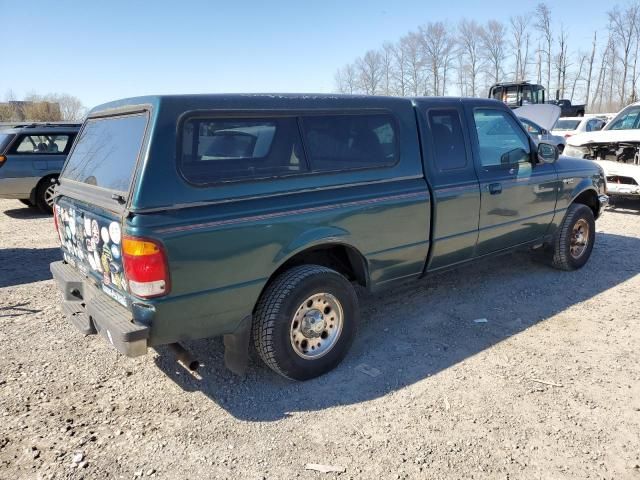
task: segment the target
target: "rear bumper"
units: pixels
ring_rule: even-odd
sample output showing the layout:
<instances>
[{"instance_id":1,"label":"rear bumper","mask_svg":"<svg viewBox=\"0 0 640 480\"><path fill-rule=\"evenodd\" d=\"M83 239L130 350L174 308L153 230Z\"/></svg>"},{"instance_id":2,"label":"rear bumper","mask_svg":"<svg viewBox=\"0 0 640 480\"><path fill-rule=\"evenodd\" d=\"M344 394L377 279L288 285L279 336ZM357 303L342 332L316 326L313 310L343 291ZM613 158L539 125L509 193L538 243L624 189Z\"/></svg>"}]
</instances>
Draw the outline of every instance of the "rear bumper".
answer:
<instances>
[{"instance_id":1,"label":"rear bumper","mask_svg":"<svg viewBox=\"0 0 640 480\"><path fill-rule=\"evenodd\" d=\"M110 298L67 263L59 261L51 263L50 268L53 276L62 294L62 310L76 328L85 335L99 334L112 344L120 353L130 357L144 355L147 350L150 327L134 323L131 312Z\"/></svg>"},{"instance_id":2,"label":"rear bumper","mask_svg":"<svg viewBox=\"0 0 640 480\"><path fill-rule=\"evenodd\" d=\"M0 198L15 199L30 199L31 191L36 187L41 177L17 177L15 178L0 178Z\"/></svg>"}]
</instances>

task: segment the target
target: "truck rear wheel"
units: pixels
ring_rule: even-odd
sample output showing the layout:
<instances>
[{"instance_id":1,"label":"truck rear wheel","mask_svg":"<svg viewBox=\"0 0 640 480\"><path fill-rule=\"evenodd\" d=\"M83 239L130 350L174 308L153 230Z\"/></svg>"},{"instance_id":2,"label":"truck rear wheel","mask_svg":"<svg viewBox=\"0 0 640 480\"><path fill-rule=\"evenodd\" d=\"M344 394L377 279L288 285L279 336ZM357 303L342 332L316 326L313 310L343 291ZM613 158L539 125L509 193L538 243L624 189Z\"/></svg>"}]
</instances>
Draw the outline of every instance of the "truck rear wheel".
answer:
<instances>
[{"instance_id":1,"label":"truck rear wheel","mask_svg":"<svg viewBox=\"0 0 640 480\"><path fill-rule=\"evenodd\" d=\"M357 299L354 288L346 278L334 270L318 265L305 265L292 268L279 275L262 294L253 317L253 337L256 350L264 362L277 373L291 379L306 380L319 376L335 368L347 354L355 336L359 316Z\"/></svg>"},{"instance_id":2,"label":"truck rear wheel","mask_svg":"<svg viewBox=\"0 0 640 480\"><path fill-rule=\"evenodd\" d=\"M568 209L564 219L557 231L554 239L552 265L556 268L568 271L578 269L585 265L591 254L595 239L595 222L592 210L587 206L580 204L571 204Z\"/></svg>"}]
</instances>

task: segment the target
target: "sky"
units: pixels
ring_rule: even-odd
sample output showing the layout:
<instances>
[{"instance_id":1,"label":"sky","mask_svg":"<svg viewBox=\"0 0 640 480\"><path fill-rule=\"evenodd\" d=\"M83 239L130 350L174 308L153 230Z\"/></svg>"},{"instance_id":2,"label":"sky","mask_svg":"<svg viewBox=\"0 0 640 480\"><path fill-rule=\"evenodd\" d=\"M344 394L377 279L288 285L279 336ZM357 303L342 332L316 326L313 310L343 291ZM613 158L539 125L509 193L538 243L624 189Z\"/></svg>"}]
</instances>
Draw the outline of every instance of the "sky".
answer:
<instances>
[{"instance_id":1,"label":"sky","mask_svg":"<svg viewBox=\"0 0 640 480\"><path fill-rule=\"evenodd\" d=\"M324 93L335 90L334 76L336 69L386 41L395 41L410 30L430 21L447 20L453 25L464 16L482 22L495 18L507 22L509 16L531 12L538 0L504 1L355 0L209 1L191 0L119 1L30 1L0 0L1 50L5 57L0 78L0 100L10 89L18 100L28 93L67 93L78 97L89 108L113 99L150 94L184 93L287 92ZM608 10L616 3L610 0L548 1L555 27L563 23L569 33L569 51L589 51L594 29L605 33Z\"/></svg>"}]
</instances>

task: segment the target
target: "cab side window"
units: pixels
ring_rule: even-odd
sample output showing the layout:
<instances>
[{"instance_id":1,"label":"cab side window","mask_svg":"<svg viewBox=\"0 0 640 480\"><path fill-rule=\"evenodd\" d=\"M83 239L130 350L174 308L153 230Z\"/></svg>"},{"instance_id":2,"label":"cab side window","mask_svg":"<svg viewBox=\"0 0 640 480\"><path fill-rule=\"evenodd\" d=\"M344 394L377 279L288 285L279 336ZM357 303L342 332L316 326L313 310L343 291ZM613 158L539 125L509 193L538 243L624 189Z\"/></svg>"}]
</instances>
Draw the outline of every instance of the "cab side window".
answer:
<instances>
[{"instance_id":1,"label":"cab side window","mask_svg":"<svg viewBox=\"0 0 640 480\"><path fill-rule=\"evenodd\" d=\"M481 108L474 111L474 119L476 128L481 167L488 167L505 166L529 162L531 155L530 145L527 136L511 115L504 111L486 108Z\"/></svg>"},{"instance_id":2,"label":"cab side window","mask_svg":"<svg viewBox=\"0 0 640 480\"><path fill-rule=\"evenodd\" d=\"M15 149L15 153L20 154L60 154L64 153L69 142L69 135L45 134L40 135L26 135L19 140Z\"/></svg>"},{"instance_id":3,"label":"cab side window","mask_svg":"<svg viewBox=\"0 0 640 480\"><path fill-rule=\"evenodd\" d=\"M460 169L465 167L467 163L466 151L464 141L464 137L459 116L457 110L430 110L428 113L428 119L434 146L435 165L440 172Z\"/></svg>"}]
</instances>

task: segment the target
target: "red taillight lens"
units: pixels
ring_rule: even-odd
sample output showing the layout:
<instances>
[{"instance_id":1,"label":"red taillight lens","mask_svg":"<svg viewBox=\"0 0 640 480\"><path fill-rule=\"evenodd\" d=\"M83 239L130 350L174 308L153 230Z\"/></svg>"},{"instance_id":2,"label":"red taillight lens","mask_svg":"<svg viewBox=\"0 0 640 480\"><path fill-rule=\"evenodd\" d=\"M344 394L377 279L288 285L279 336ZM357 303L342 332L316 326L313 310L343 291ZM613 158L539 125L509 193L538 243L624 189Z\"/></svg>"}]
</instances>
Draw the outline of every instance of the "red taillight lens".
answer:
<instances>
[{"instance_id":1,"label":"red taillight lens","mask_svg":"<svg viewBox=\"0 0 640 480\"><path fill-rule=\"evenodd\" d=\"M155 240L124 236L122 242L122 250L124 269L131 293L139 297L150 298L169 294L170 284L167 260L161 244Z\"/></svg>"},{"instance_id":2,"label":"red taillight lens","mask_svg":"<svg viewBox=\"0 0 640 480\"><path fill-rule=\"evenodd\" d=\"M0 167L6 162L7 158L6 156L2 155L0 155Z\"/></svg>"},{"instance_id":3,"label":"red taillight lens","mask_svg":"<svg viewBox=\"0 0 640 480\"><path fill-rule=\"evenodd\" d=\"M60 240L62 243L62 238L60 234L59 226L58 221L58 213L54 207L53 213L54 225L56 233L57 233Z\"/></svg>"},{"instance_id":4,"label":"red taillight lens","mask_svg":"<svg viewBox=\"0 0 640 480\"><path fill-rule=\"evenodd\" d=\"M567 138L571 137L573 135L571 134L565 134L564 137Z\"/></svg>"}]
</instances>

